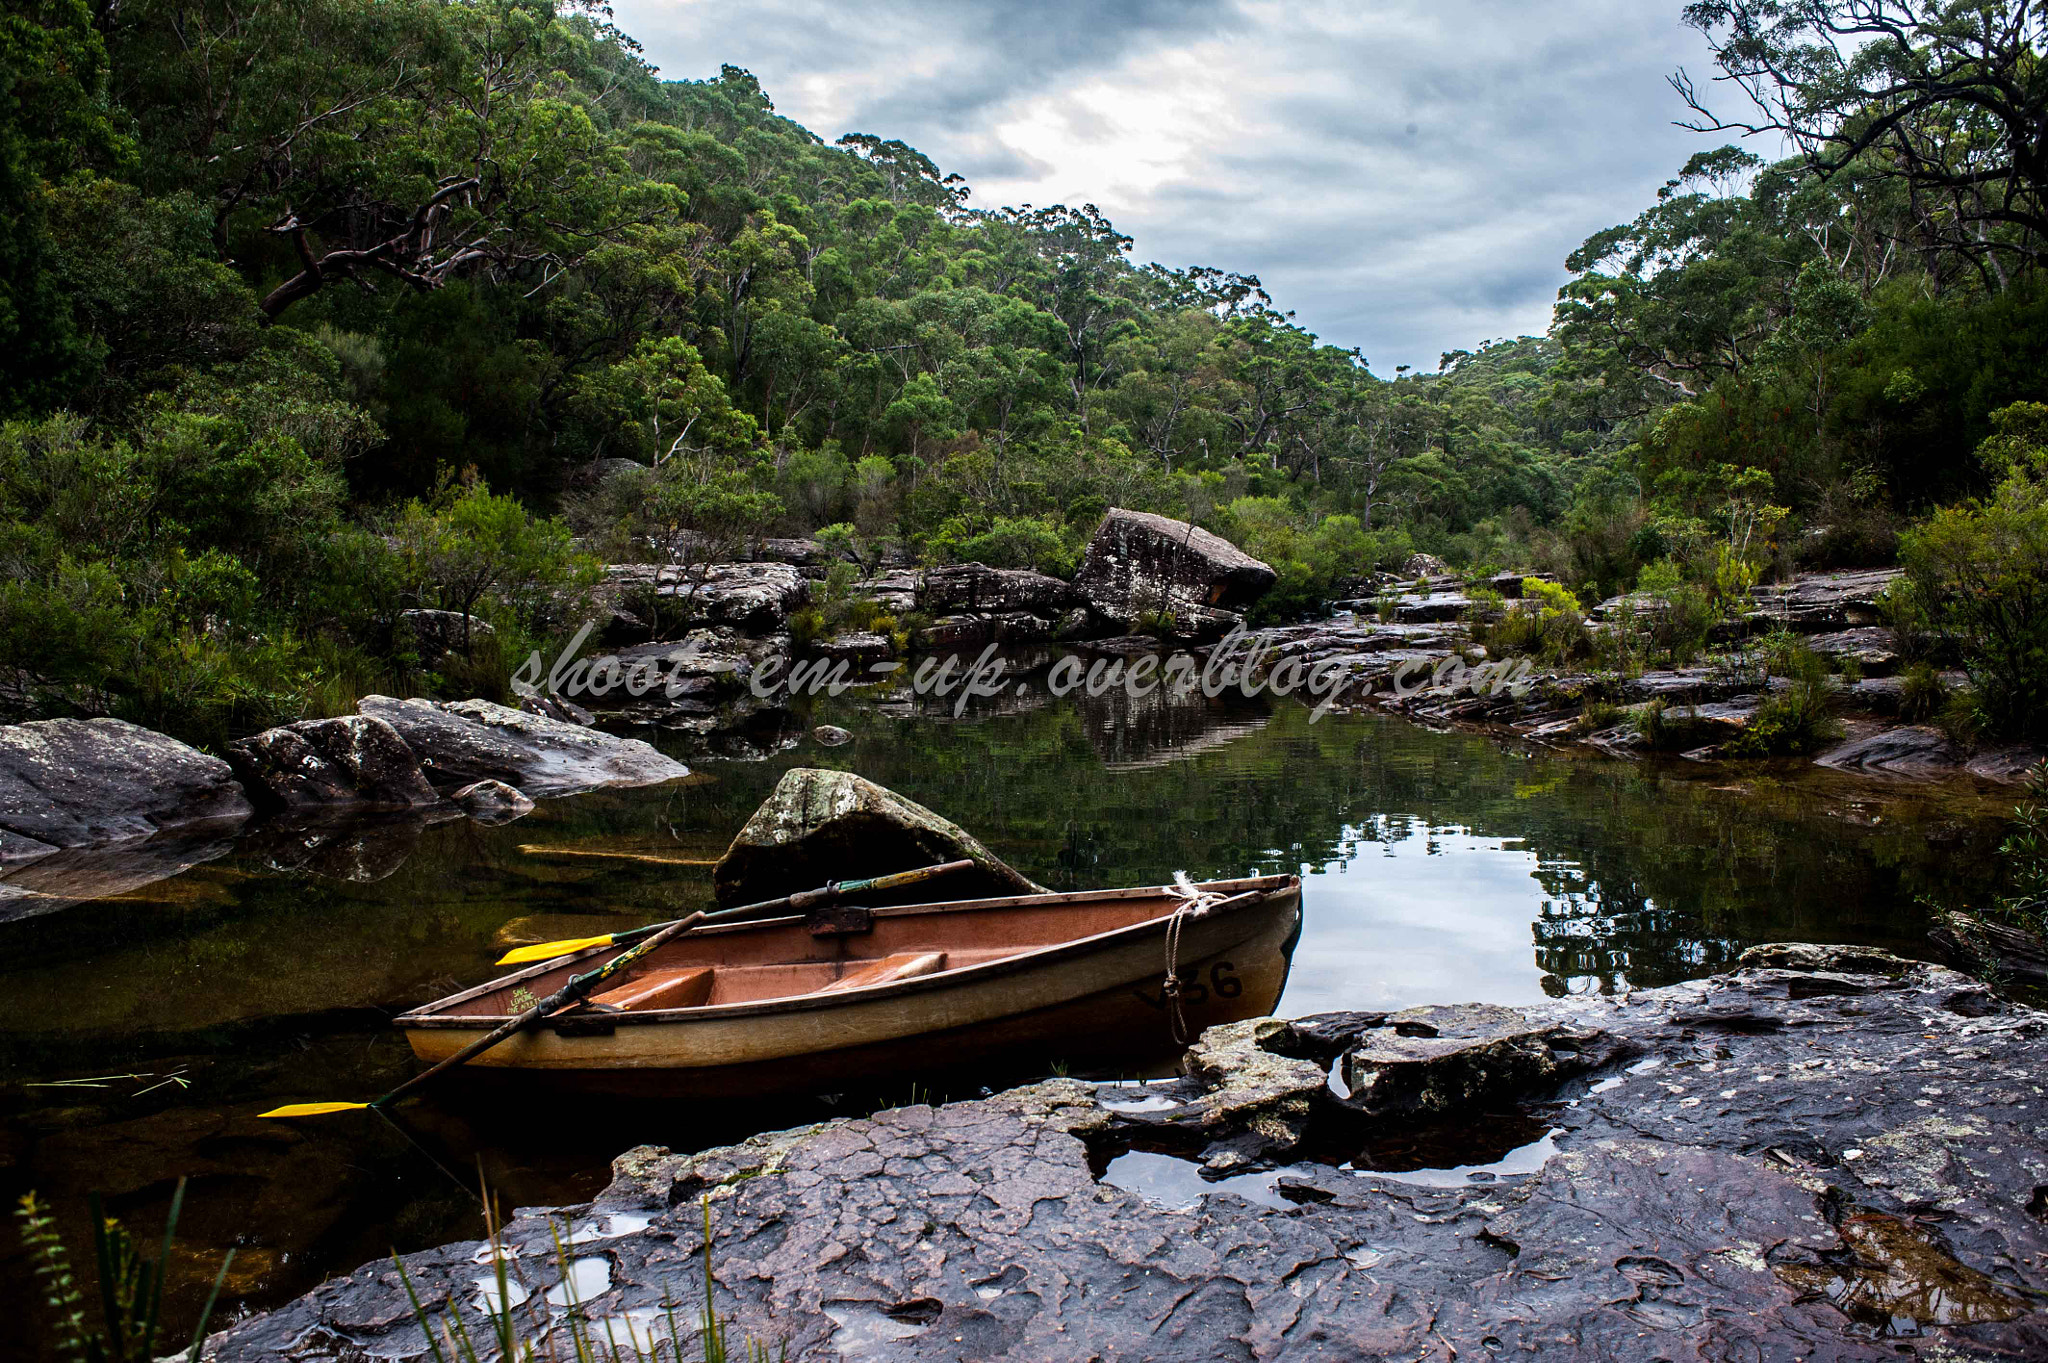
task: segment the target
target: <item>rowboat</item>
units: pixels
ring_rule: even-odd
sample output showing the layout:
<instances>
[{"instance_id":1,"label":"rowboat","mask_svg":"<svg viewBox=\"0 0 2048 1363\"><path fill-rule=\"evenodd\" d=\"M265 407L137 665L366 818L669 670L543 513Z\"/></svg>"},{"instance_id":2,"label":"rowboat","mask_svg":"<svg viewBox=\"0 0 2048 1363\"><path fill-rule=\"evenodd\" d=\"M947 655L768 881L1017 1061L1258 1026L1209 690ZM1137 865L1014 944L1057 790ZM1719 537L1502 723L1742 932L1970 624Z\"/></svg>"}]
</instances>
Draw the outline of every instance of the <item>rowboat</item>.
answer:
<instances>
[{"instance_id":1,"label":"rowboat","mask_svg":"<svg viewBox=\"0 0 2048 1363\"><path fill-rule=\"evenodd\" d=\"M1172 1047L1171 1035L1271 1013L1284 984L1300 918L1300 879L1290 874L1168 886L1041 894L875 908L836 906L815 913L698 927L645 955L599 992L472 1059L466 1070L564 1080L574 1087L639 1094L742 1094L847 1088L849 1081L1016 1058L1113 1058ZM422 1061L439 1062L625 949L607 944L541 962L403 1014L395 1020ZM1176 951L1177 999L1165 988L1169 945Z\"/></svg>"}]
</instances>

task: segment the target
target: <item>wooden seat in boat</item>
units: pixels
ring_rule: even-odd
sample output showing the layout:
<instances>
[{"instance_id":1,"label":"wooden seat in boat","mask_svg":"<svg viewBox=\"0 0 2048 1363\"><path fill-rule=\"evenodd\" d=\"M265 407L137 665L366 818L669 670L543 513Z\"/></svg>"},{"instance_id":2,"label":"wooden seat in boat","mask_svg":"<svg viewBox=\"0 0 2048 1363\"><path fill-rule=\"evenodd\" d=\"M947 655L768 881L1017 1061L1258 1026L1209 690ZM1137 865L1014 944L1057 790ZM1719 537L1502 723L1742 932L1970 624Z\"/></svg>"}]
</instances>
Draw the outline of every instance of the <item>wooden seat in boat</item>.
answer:
<instances>
[{"instance_id":1,"label":"wooden seat in boat","mask_svg":"<svg viewBox=\"0 0 2048 1363\"><path fill-rule=\"evenodd\" d=\"M908 979L938 972L946 968L947 954L943 952L905 952L893 954L848 974L816 991L820 993L840 992L856 988Z\"/></svg>"},{"instance_id":2,"label":"wooden seat in boat","mask_svg":"<svg viewBox=\"0 0 2048 1363\"><path fill-rule=\"evenodd\" d=\"M710 996L715 971L709 967L681 967L652 970L631 979L626 984L592 996L589 1001L594 1007L629 1012L695 1007L703 1004Z\"/></svg>"}]
</instances>

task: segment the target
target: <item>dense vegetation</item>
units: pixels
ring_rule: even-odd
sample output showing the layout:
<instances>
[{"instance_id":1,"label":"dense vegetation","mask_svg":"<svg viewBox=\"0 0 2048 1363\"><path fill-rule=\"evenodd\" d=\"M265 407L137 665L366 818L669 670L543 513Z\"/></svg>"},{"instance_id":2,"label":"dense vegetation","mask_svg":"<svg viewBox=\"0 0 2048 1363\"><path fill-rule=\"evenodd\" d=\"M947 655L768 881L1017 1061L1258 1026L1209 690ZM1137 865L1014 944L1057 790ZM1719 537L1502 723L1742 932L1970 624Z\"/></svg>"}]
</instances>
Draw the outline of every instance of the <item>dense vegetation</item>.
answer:
<instances>
[{"instance_id":1,"label":"dense vegetation","mask_svg":"<svg viewBox=\"0 0 2048 1363\"><path fill-rule=\"evenodd\" d=\"M487 690L528 640L560 627L602 557L702 554L706 538L825 530L845 548L1067 571L1107 505L1153 509L1208 524L1280 569L1268 613L1298 613L1421 547L1462 566L1548 568L1576 602L1640 586L1711 623L1759 577L1794 563L1888 562L1904 544L1928 632L1996 644L1972 655L1991 724L2030 728L2047 628L2041 428L2012 404L2048 400L2043 17L2023 0L1715 0L1684 11L1714 42L1739 119L1681 80L1707 131L1775 131L1798 150L1775 166L1729 147L1697 155L1635 221L1596 233L1572 256L1551 333L1446 354L1436 373L1375 377L1358 351L1319 343L1246 274L1133 263L1132 242L1092 207L967 209L965 185L904 143L856 133L831 146L782 116L747 72L663 82L600 9L552 0L22 0L0 30L0 699L9 714L120 713L203 741L346 704L362 688ZM499 630L465 661L429 655L400 617L408 606L477 611ZM1990 544L2022 544L1989 587L1974 577Z\"/></svg>"}]
</instances>

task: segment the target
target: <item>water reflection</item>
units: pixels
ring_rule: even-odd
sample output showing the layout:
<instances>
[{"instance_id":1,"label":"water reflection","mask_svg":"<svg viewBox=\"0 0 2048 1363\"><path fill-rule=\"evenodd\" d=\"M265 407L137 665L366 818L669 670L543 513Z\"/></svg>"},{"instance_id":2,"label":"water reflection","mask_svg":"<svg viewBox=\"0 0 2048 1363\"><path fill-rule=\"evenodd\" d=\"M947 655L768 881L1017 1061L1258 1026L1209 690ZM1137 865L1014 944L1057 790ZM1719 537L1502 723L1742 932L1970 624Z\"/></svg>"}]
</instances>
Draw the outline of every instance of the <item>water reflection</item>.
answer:
<instances>
[{"instance_id":1,"label":"water reflection","mask_svg":"<svg viewBox=\"0 0 2048 1363\"><path fill-rule=\"evenodd\" d=\"M480 1161L509 1205L579 1200L603 1186L608 1158L638 1141L693 1146L842 1111L818 1105L738 1110L714 1130L700 1110L624 1104L553 1120L457 1089L407 1111L408 1135L367 1117L293 1131L249 1117L277 1101L377 1094L413 1069L405 1044L383 1025L390 1013L484 978L510 934L576 935L677 916L711 901L710 866L785 768L809 764L853 769L946 814L1044 884L1077 887L1302 870L1305 920L1282 1013L1456 1002L1531 1003L1550 995L1658 985L1722 968L1748 943L1786 937L1913 948L1922 933L1918 900L1981 890L2010 796L1867 782L1807 768L1742 772L1561 758L1367 715L1310 722L1302 705L1201 698L1185 706L1037 693L942 718L889 696L846 697L778 722L778 734L830 722L853 731L853 742L828 749L808 740L759 762L700 761L692 783L550 801L519 823L256 829L230 846L176 847L112 899L52 894L33 915L0 922L0 1072L5 1072L5 1194L38 1188L72 1219L94 1187L146 1226L179 1174L195 1175L185 1220L196 1273L172 1304L188 1310L219 1247L240 1245L231 1303L271 1304L379 1254L479 1233L466 1184ZM41 1087L50 1081L175 1070L190 1086ZM0 1253L0 1284L27 1282L12 1247ZM656 729L648 737L679 752L681 736Z\"/></svg>"}]
</instances>

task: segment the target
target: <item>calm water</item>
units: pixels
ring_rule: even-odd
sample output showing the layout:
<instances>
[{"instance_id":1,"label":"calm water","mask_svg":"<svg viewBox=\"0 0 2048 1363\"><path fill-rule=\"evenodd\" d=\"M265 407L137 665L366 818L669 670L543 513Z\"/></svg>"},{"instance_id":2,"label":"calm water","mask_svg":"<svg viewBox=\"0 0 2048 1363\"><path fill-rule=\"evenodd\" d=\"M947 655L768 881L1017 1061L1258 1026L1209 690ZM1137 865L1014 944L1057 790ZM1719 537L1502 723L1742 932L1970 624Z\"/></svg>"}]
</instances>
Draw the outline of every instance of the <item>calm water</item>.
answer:
<instances>
[{"instance_id":1,"label":"calm water","mask_svg":"<svg viewBox=\"0 0 2048 1363\"><path fill-rule=\"evenodd\" d=\"M372 1097L411 1072L408 1048L383 1022L394 1011L488 977L505 926L536 915L547 936L584 935L666 918L710 902L710 865L785 768L812 764L853 769L947 814L1042 883L1079 887L1295 870L1305 874L1304 925L1282 1013L1472 1000L1520 1004L1550 995L1661 984L1722 969L1749 943L1786 937L1913 947L1922 933L1921 897L1962 898L1981 888L2009 799L1971 789L1869 783L1801 766L1740 770L1557 757L1372 716L1332 716L1315 725L1296 704L1131 706L1076 698L960 721L843 699L811 715L853 729L855 742L833 750L805 744L764 763L702 762L690 783L547 802L527 820L492 830L465 821L320 838L277 831L249 835L227 856L127 895L0 926L0 1072L5 1078L0 1177L10 1200L34 1187L81 1237L85 1193L96 1188L139 1227L159 1225L176 1177L191 1177L180 1253L182 1319L225 1247L237 1247L228 1311L262 1308L373 1257L480 1233L474 1189L480 1172L508 1206L582 1199L604 1186L609 1157L641 1141L696 1147L874 1101L857 1095L724 1110L553 1102L545 1094L456 1088L404 1109L403 1129L366 1113L284 1125L251 1117L279 1101ZM0 1318L28 1309L12 1234L7 1235Z\"/></svg>"}]
</instances>

